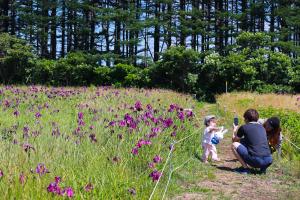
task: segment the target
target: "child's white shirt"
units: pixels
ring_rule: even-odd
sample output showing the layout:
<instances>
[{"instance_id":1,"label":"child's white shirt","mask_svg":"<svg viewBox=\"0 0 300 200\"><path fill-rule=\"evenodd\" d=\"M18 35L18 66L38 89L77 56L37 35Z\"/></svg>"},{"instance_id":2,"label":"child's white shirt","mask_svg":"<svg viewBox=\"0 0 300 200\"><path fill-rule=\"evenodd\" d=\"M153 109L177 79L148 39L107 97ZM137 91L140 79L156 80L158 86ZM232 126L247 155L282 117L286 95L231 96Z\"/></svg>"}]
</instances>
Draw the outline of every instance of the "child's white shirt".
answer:
<instances>
[{"instance_id":1,"label":"child's white shirt","mask_svg":"<svg viewBox=\"0 0 300 200\"><path fill-rule=\"evenodd\" d=\"M209 127L206 127L203 134L202 143L211 144L213 143L211 141L214 136L215 131L211 129L215 127L207 126Z\"/></svg>"}]
</instances>

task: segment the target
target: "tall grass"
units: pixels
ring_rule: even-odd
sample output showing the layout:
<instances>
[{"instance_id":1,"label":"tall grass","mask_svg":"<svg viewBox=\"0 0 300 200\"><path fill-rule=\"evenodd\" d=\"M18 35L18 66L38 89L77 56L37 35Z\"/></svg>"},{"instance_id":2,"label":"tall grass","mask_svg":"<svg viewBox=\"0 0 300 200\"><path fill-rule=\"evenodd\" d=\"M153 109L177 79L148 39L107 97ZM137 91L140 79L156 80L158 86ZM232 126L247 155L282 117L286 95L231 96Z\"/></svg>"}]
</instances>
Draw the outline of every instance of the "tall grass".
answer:
<instances>
[{"instance_id":1,"label":"tall grass","mask_svg":"<svg viewBox=\"0 0 300 200\"><path fill-rule=\"evenodd\" d=\"M155 170L161 171L169 151L170 144L195 132L199 132L187 140L175 146L172 158L173 167L178 166L188 159L199 150L199 135L201 130L195 116L187 117L187 113L181 108L193 108L197 114L201 111L202 105L193 100L190 96L165 90L114 89L105 87L77 88L51 88L35 86L25 87L1 86L0 91L0 106L1 110L0 125L0 169L3 174L0 179L0 191L3 199L51 199L61 198L61 195L46 191L49 184L53 182L55 177L59 176L62 180L59 186L62 190L70 186L74 193L73 198L80 199L148 199L157 180L153 181L149 174ZM130 129L129 124L120 127L119 122L124 119L126 113L130 115L137 126ZM132 150L141 139L151 141L151 145L144 145L138 149L138 155L133 155ZM39 163L43 163L50 172L38 174L35 169ZM148 166L157 154L163 159L152 168ZM160 198L165 188L160 186L154 195L154 199ZM168 176L167 169L160 179L165 186ZM154 136L149 138L153 127L157 127L161 130ZM168 127L164 126L164 121L169 118L173 120L173 124ZM170 187L174 189L180 186L175 179ZM152 113L153 117L152 122L150 117L143 118L146 112ZM142 102L141 110L136 109L135 102ZM178 105L172 112L168 110L171 104ZM184 119L179 118L180 112L184 112ZM174 178L179 178L180 174L174 172ZM85 188L89 183L92 189ZM152 109L145 107L150 104Z\"/></svg>"}]
</instances>

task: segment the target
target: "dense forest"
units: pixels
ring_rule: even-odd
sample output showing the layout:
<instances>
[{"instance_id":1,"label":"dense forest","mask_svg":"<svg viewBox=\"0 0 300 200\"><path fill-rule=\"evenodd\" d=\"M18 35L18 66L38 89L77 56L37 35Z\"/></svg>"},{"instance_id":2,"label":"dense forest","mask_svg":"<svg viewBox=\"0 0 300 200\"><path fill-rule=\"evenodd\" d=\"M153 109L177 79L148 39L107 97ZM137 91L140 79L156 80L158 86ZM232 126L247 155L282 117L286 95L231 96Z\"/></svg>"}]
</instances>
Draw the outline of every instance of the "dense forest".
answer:
<instances>
[{"instance_id":1,"label":"dense forest","mask_svg":"<svg viewBox=\"0 0 300 200\"><path fill-rule=\"evenodd\" d=\"M210 83L214 77L216 82L223 85L227 80L232 90L237 89L252 90L262 85L268 85L267 90L273 90L275 86L288 91L297 91L299 86L300 25L300 0L294 0L182 0L54 0L0 0L1 4L0 13L0 32L9 34L2 34L0 51L1 67L0 72L3 83L23 82L78 85L87 84L123 84L116 66L125 74L123 78L139 79L146 83L133 84L133 86L160 85L189 92L199 84ZM60 80L51 73L45 74L45 70L51 71L59 69L65 73L62 62L78 66L68 75L61 75L69 80ZM25 55L17 60L16 55L12 56L14 61L8 59L9 53L8 49L13 49L13 44L19 44L20 53ZM222 64L213 71L212 66L208 67L204 66L209 59L217 59ZM227 71L237 71L233 66L222 66L234 63L240 66L238 74L243 73L239 79ZM254 65L245 61L268 57L267 61L261 65L259 60ZM93 66L89 75L85 70L86 65ZM278 68L269 73L264 72L264 68ZM80 74L86 74L76 79L72 78L71 74ZM11 62L15 63L15 69L6 66ZM227 76L213 74L215 70ZM199 94L209 88L202 87L202 92L192 91ZM217 88L211 84L204 87ZM174 69L169 70L170 61ZM100 77L103 81L92 81ZM23 74L16 74L22 68ZM189 82L196 82L192 87ZM43 71L44 75L39 71L37 76L38 69ZM213 92L221 92L220 88ZM9 77L6 71L11 71ZM199 80L199 75L205 76ZM16 64L19 60L23 64ZM277 61L269 58L280 59Z\"/></svg>"}]
</instances>

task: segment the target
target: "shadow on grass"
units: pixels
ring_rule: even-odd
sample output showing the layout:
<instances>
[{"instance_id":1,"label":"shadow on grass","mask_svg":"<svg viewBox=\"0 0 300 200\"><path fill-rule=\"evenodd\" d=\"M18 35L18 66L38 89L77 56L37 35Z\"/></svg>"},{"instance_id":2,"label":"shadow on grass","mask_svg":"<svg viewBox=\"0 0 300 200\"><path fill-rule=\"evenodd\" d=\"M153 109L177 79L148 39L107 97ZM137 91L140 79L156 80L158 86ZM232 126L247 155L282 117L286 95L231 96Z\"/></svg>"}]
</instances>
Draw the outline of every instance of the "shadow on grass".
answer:
<instances>
[{"instance_id":1,"label":"shadow on grass","mask_svg":"<svg viewBox=\"0 0 300 200\"><path fill-rule=\"evenodd\" d=\"M222 166L215 166L217 169L225 171L234 172L235 170L235 168L233 168Z\"/></svg>"}]
</instances>

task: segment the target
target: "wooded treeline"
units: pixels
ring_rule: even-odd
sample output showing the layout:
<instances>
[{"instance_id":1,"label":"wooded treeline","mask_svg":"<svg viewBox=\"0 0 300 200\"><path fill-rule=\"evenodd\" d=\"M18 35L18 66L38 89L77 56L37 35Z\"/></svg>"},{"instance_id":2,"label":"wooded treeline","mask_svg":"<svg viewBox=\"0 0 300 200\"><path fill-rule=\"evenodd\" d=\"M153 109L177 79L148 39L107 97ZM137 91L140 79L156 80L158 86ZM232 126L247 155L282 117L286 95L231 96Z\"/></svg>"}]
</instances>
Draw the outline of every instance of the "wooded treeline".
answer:
<instances>
[{"instance_id":1,"label":"wooded treeline","mask_svg":"<svg viewBox=\"0 0 300 200\"><path fill-rule=\"evenodd\" d=\"M236 37L241 31L260 32L267 32L271 37L272 45L270 50L283 52L291 57L298 57L300 50L300 0L294 0L183 0L72 0L0 0L1 4L0 13L0 30L24 39L33 46L37 54L43 58L55 59L65 56L68 52L79 50L98 53L104 55L107 59L103 61L106 66L113 65L119 59L123 59L132 64L147 66L148 60L158 61L161 52L173 45L184 46L202 52L213 50L221 55L226 55L234 46Z\"/></svg>"}]
</instances>

